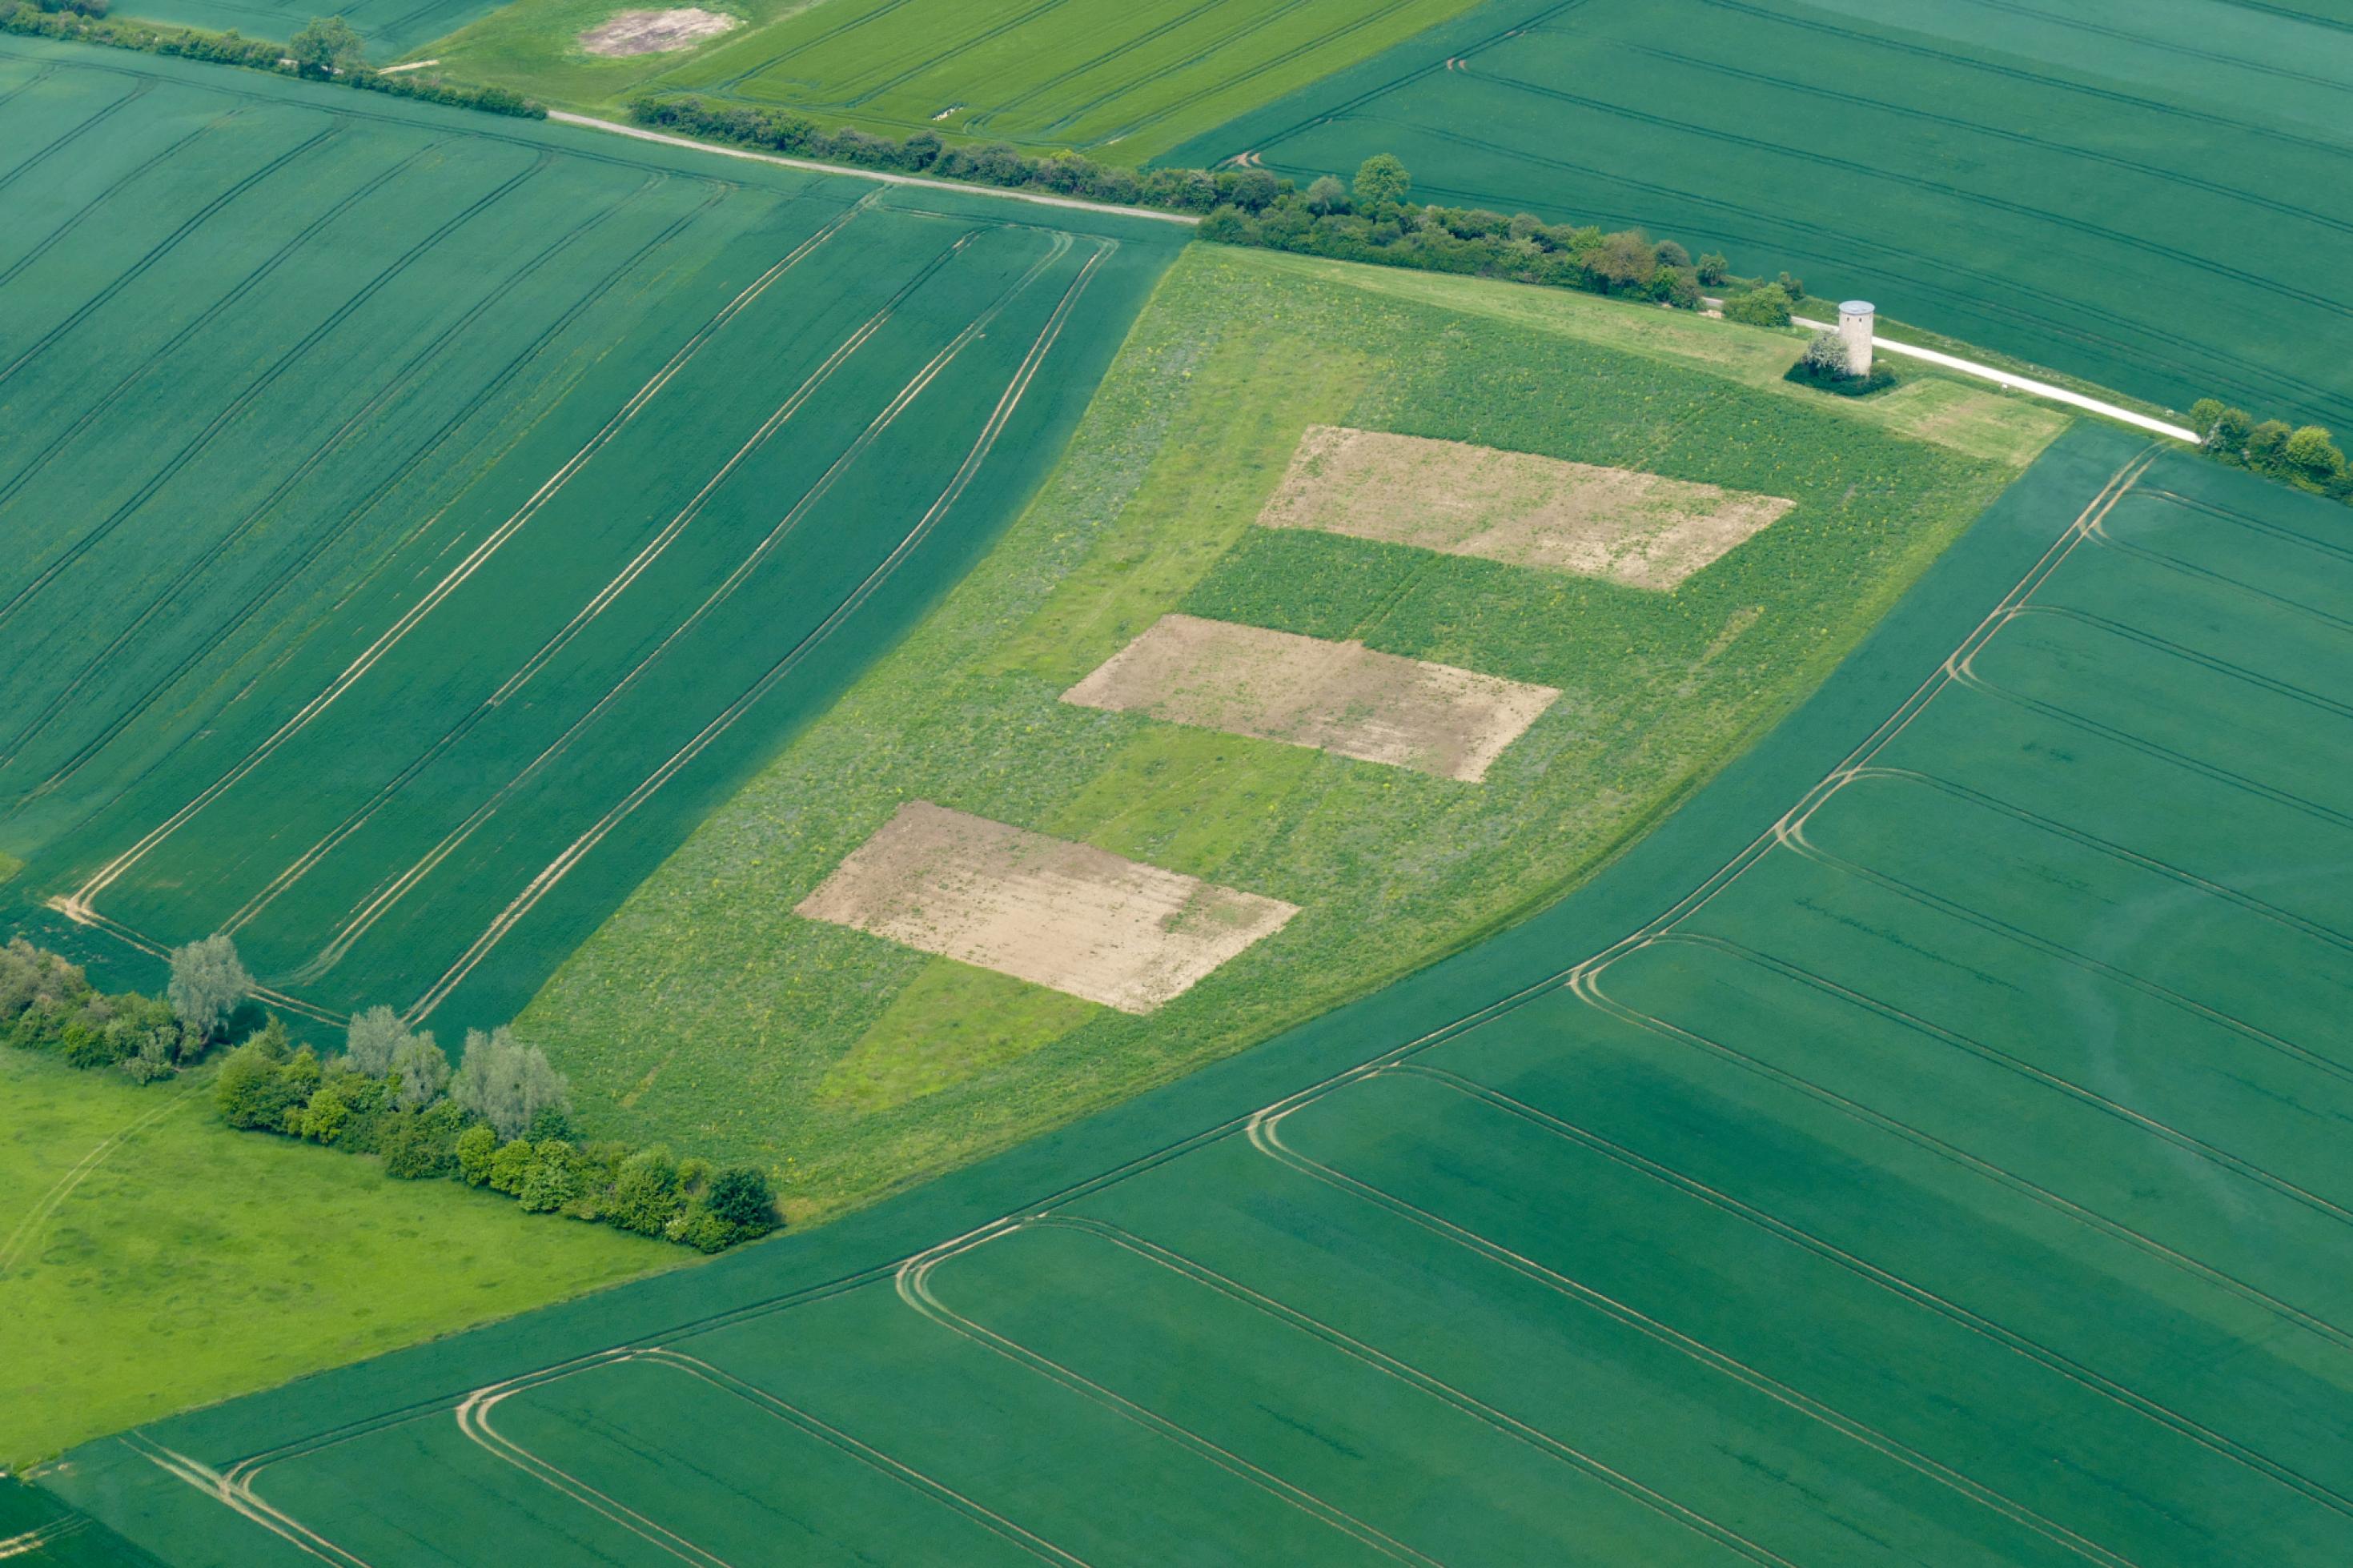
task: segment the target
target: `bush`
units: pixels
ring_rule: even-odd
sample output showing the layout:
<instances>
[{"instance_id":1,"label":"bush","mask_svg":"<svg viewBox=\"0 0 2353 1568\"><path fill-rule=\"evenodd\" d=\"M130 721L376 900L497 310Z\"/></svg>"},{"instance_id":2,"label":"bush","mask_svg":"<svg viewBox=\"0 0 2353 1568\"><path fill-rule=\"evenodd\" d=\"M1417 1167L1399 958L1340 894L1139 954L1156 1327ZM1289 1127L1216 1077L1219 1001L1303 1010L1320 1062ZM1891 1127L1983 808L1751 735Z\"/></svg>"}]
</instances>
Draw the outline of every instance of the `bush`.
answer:
<instances>
[{"instance_id":1,"label":"bush","mask_svg":"<svg viewBox=\"0 0 2353 1568\"><path fill-rule=\"evenodd\" d=\"M572 1145L561 1139L552 1138L531 1144L532 1158L518 1191L520 1205L526 1212L549 1213L564 1207L579 1194L579 1184Z\"/></svg>"},{"instance_id":2,"label":"bush","mask_svg":"<svg viewBox=\"0 0 2353 1568\"><path fill-rule=\"evenodd\" d=\"M684 1205L679 1187L677 1164L667 1149L657 1145L641 1151L624 1161L615 1177L607 1216L616 1226L648 1236L661 1236Z\"/></svg>"},{"instance_id":3,"label":"bush","mask_svg":"<svg viewBox=\"0 0 2353 1568\"><path fill-rule=\"evenodd\" d=\"M1798 364L1810 375L1817 378L1851 377L1854 374L1847 348L1841 335L1836 331L1818 331L1810 338Z\"/></svg>"},{"instance_id":4,"label":"bush","mask_svg":"<svg viewBox=\"0 0 2353 1568\"><path fill-rule=\"evenodd\" d=\"M501 1144L489 1163L488 1184L492 1190L510 1195L520 1195L538 1157L536 1144L527 1138L515 1138Z\"/></svg>"},{"instance_id":5,"label":"bush","mask_svg":"<svg viewBox=\"0 0 2353 1568\"><path fill-rule=\"evenodd\" d=\"M767 1174L755 1166L739 1165L723 1169L712 1178L706 1201L712 1212L743 1237L763 1236L776 1227L776 1198Z\"/></svg>"},{"instance_id":6,"label":"bush","mask_svg":"<svg viewBox=\"0 0 2353 1568\"><path fill-rule=\"evenodd\" d=\"M445 1102L427 1111L396 1110L385 1116L378 1135L378 1146L387 1175L399 1179L413 1180L448 1176L457 1173L456 1146L460 1135L460 1118L454 1106Z\"/></svg>"},{"instance_id":7,"label":"bush","mask_svg":"<svg viewBox=\"0 0 2353 1568\"><path fill-rule=\"evenodd\" d=\"M300 1121L322 1078L315 1055L306 1045L300 1053L290 1052L285 1026L273 1016L266 1026L232 1052L224 1063L214 1087L216 1107L229 1126L276 1131L300 1131Z\"/></svg>"},{"instance_id":8,"label":"bush","mask_svg":"<svg viewBox=\"0 0 2353 1568\"><path fill-rule=\"evenodd\" d=\"M1757 289L1731 295L1725 300L1723 310L1725 319L1747 324L1768 327L1785 327L1790 324L1792 300L1777 284L1766 284Z\"/></svg>"},{"instance_id":9,"label":"bush","mask_svg":"<svg viewBox=\"0 0 2353 1568\"><path fill-rule=\"evenodd\" d=\"M2316 426L2306 426L2295 430L2285 442L2284 453L2286 466L2297 477L2317 485L2324 485L2337 477L2345 468L2345 456L2334 443L2330 430Z\"/></svg>"},{"instance_id":10,"label":"bush","mask_svg":"<svg viewBox=\"0 0 2353 1568\"><path fill-rule=\"evenodd\" d=\"M499 1142L496 1133L487 1124L476 1123L465 1128L454 1141L453 1156L460 1178L470 1185L481 1186L490 1183Z\"/></svg>"}]
</instances>

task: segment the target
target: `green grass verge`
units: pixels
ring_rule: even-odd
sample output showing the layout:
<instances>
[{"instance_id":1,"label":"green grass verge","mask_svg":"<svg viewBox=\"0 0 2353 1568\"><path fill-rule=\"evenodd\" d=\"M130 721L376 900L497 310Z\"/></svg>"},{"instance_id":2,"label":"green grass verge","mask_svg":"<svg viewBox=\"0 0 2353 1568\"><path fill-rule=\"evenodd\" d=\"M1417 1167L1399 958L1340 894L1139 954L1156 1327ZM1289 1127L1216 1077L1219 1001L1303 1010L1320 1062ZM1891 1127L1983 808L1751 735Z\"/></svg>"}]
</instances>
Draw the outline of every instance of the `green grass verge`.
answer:
<instances>
[{"instance_id":1,"label":"green grass verge","mask_svg":"<svg viewBox=\"0 0 2353 1568\"><path fill-rule=\"evenodd\" d=\"M113 1074L79 1072L26 1052L0 1051L0 1467L17 1467L97 1436L686 1262L681 1249L598 1227L521 1214L508 1199L441 1183L393 1183L374 1160L224 1128L206 1104L210 1072L141 1088Z\"/></svg>"},{"instance_id":2,"label":"green grass verge","mask_svg":"<svg viewBox=\"0 0 2353 1568\"><path fill-rule=\"evenodd\" d=\"M705 6L738 16L744 26L691 47L621 58L594 57L579 46L579 36L626 7L622 0L521 0L415 51L459 78L508 86L554 104L608 111L641 88L692 89L754 106L797 109L831 129L841 124L899 137L922 129L972 142L1005 141L1033 151L1070 148L1120 164L1137 164L1228 120L1362 60L1466 9L1475 0L1397 0L1371 8L1342 0L1231 0L1219 5L1076 0L1041 6L1021 0L717 0Z\"/></svg>"},{"instance_id":3,"label":"green grass verge","mask_svg":"<svg viewBox=\"0 0 2353 1568\"><path fill-rule=\"evenodd\" d=\"M2063 420L2030 404L1934 381L1857 405L1780 385L1788 338L1574 295L1199 247L1172 270L1132 334L1060 467L1008 538L914 635L705 826L562 969L521 1020L574 1077L587 1125L775 1163L796 1219L833 1214L1190 1070L1525 914L1592 870L1803 695ZM790 913L799 899L908 798L925 798L1300 903L1305 913L1185 996L1146 1019L1074 1003ZM1765 533L1667 595L1341 539L1251 527L1306 425L1361 425L1637 468L1794 498L1799 506ZM1567 695L1477 785L1059 703L1059 693L1164 613L1182 607L1560 686Z\"/></svg>"}]
</instances>

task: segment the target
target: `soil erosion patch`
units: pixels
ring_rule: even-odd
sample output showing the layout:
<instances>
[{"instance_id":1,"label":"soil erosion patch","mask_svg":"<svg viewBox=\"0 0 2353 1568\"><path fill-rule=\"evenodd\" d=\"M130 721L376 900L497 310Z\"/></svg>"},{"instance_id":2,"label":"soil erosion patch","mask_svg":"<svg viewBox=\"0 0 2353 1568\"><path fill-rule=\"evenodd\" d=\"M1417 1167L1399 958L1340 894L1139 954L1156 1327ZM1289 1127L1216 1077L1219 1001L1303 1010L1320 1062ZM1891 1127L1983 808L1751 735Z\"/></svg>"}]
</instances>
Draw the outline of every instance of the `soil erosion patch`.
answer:
<instances>
[{"instance_id":1,"label":"soil erosion patch","mask_svg":"<svg viewBox=\"0 0 2353 1568\"><path fill-rule=\"evenodd\" d=\"M1340 642L1173 613L1165 616L1061 697L1071 704L1116 710L1139 710L1164 720L1324 750L1472 783L1559 697L1558 689L1370 650L1358 642Z\"/></svg>"},{"instance_id":2,"label":"soil erosion patch","mask_svg":"<svg viewBox=\"0 0 2353 1568\"><path fill-rule=\"evenodd\" d=\"M692 7L663 9L633 9L621 12L579 37L579 44L587 53L607 57L630 57L676 49L726 32L741 25L738 17Z\"/></svg>"},{"instance_id":3,"label":"soil erosion patch","mask_svg":"<svg viewBox=\"0 0 2353 1568\"><path fill-rule=\"evenodd\" d=\"M1670 589L1784 515L1795 501L1616 468L1600 467L1457 442L1326 426L1309 426L1282 483L1259 519L1266 526L1305 528L1609 580L1641 588Z\"/></svg>"},{"instance_id":4,"label":"soil erosion patch","mask_svg":"<svg viewBox=\"0 0 2353 1568\"><path fill-rule=\"evenodd\" d=\"M1298 906L1131 860L1107 851L918 801L907 803L798 906L796 912L1020 978L1134 1014L1150 1013L1291 920Z\"/></svg>"}]
</instances>

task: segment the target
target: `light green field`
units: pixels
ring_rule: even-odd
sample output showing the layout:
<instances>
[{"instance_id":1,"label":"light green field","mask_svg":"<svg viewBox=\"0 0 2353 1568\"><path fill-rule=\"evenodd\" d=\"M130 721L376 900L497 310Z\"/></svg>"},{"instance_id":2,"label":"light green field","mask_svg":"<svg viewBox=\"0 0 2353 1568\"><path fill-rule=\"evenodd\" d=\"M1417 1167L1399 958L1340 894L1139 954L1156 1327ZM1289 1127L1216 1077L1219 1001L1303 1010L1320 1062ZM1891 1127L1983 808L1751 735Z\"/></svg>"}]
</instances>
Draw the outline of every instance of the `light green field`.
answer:
<instances>
[{"instance_id":1,"label":"light green field","mask_svg":"<svg viewBox=\"0 0 2353 1568\"><path fill-rule=\"evenodd\" d=\"M522 1215L510 1200L443 1183L394 1183L374 1160L226 1129L206 1104L209 1073L141 1088L112 1073L79 1072L30 1053L0 1050L0 1467L21 1466L91 1437L679 1264L692 1255L606 1228Z\"/></svg>"},{"instance_id":2,"label":"light green field","mask_svg":"<svg viewBox=\"0 0 2353 1568\"><path fill-rule=\"evenodd\" d=\"M2268 1568L2353 1557L2353 1288L2339 1262L2353 1184L2348 868L2353 857L2353 717L2326 689L2345 655L2353 558L2337 507L2083 425L2063 435L1802 709L1600 877L1538 918L1368 1001L1131 1106L818 1232L80 1450L41 1480L151 1549L191 1562L403 1561L1508 1563Z\"/></svg>"},{"instance_id":3,"label":"light green field","mask_svg":"<svg viewBox=\"0 0 2353 1568\"><path fill-rule=\"evenodd\" d=\"M510 1020L557 963L693 825L913 621L1008 522L1040 480L1180 231L1169 226L814 175L154 57L0 41L0 847L25 865L0 887L0 935L17 928L96 964L110 983L155 985L148 954L222 930L278 1005L322 1020L386 1003L452 1038Z\"/></svg>"},{"instance_id":4,"label":"light green field","mask_svg":"<svg viewBox=\"0 0 2353 1568\"><path fill-rule=\"evenodd\" d=\"M828 130L841 124L898 136L926 129L952 137L1007 142L1031 151L1070 148L1113 163L1136 164L1217 124L1372 55L1465 9L1473 0L733 0L704 6L741 16L747 26L686 48L621 58L596 58L577 45L579 36L626 7L619 0L521 0L416 53L439 59L454 78L508 85L557 105L609 110L639 89L682 89L752 106L789 108L811 114Z\"/></svg>"},{"instance_id":5,"label":"light green field","mask_svg":"<svg viewBox=\"0 0 2353 1568\"><path fill-rule=\"evenodd\" d=\"M1556 897L1642 829L1805 691L2063 422L2034 405L1933 380L1863 403L1810 395L1778 379L1797 347L1788 337L1573 295L1200 247L1174 268L1129 340L1059 472L1007 541L911 639L699 831L562 970L519 1023L573 1077L586 1125L771 1163L796 1219L826 1216L1173 1078L1365 991ZM1142 1019L790 913L842 858L910 799L924 799L1303 905L1306 913L1160 1012ZM1639 468L1797 500L1797 510L1671 595L1321 534L1252 527L1303 432L1313 423L1349 424ZM1059 695L1166 612L1183 609L1559 687L1566 696L1475 784L1058 701Z\"/></svg>"}]
</instances>

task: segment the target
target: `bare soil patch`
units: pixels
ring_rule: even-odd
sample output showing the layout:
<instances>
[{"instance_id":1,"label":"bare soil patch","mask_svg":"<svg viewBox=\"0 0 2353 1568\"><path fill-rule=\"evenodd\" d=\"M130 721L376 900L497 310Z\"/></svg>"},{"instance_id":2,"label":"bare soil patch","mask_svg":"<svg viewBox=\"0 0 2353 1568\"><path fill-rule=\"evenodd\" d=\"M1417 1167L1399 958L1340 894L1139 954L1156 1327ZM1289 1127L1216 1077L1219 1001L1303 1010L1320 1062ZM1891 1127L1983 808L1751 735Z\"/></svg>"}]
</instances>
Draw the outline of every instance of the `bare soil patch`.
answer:
<instances>
[{"instance_id":1,"label":"bare soil patch","mask_svg":"<svg viewBox=\"0 0 2353 1568\"><path fill-rule=\"evenodd\" d=\"M1227 961L1279 929L1298 912L1298 906L1127 859L1104 850L914 800L905 805L796 909L800 916L849 927L1135 1014L1149 1013L1186 991Z\"/></svg>"},{"instance_id":2,"label":"bare soil patch","mask_svg":"<svg viewBox=\"0 0 2353 1568\"><path fill-rule=\"evenodd\" d=\"M1641 588L1669 589L1787 513L1795 501L1648 474L1454 442L1315 425L1303 435L1284 479L1258 521L1265 526L1307 528L1609 580Z\"/></svg>"},{"instance_id":3,"label":"bare soil patch","mask_svg":"<svg viewBox=\"0 0 2353 1568\"><path fill-rule=\"evenodd\" d=\"M1114 710L1138 710L1172 721L1321 749L1356 759L1400 766L1462 781L1480 782L1493 761L1558 698L1558 689L1374 651L1356 642L1338 642L1181 615L1168 615L1063 695L1066 703Z\"/></svg>"},{"instance_id":4,"label":"bare soil patch","mask_svg":"<svg viewBox=\"0 0 2353 1568\"><path fill-rule=\"evenodd\" d=\"M724 33L741 25L740 17L691 7L664 9L635 9L620 12L597 26L579 36L578 42L586 53L607 57L630 57L680 48Z\"/></svg>"}]
</instances>

